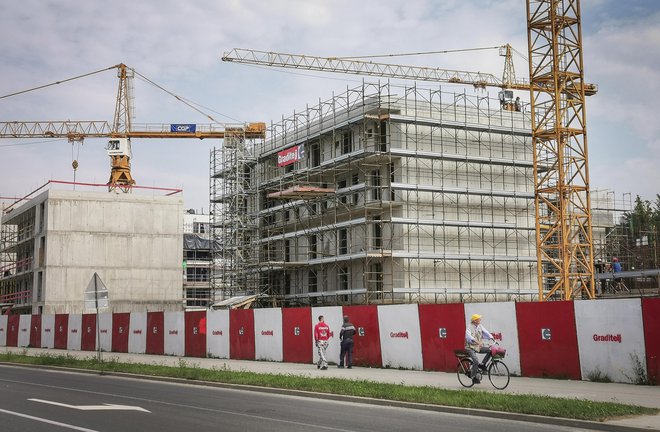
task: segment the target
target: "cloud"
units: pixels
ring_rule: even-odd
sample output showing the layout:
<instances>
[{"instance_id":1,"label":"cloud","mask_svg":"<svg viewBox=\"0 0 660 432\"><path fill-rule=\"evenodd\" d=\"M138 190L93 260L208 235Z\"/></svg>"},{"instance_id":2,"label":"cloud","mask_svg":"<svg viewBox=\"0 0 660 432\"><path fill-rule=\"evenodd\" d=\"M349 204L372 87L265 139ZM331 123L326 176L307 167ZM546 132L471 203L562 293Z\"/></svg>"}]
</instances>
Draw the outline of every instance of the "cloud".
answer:
<instances>
[{"instance_id":1,"label":"cloud","mask_svg":"<svg viewBox=\"0 0 660 432\"><path fill-rule=\"evenodd\" d=\"M239 47L327 56L400 53L491 46L511 42L520 52L527 52L526 10L521 0L423 1L366 0L360 1L283 0L179 1L172 0L92 2L26 0L6 4L0 17L0 49L4 56L0 66L0 95L67 78L123 62L170 91L202 105L217 121L277 121L357 84L361 77L313 73L303 74L220 62L221 53L233 47ZM660 80L658 54L660 21L658 11L634 0L629 9L612 0L584 1L585 41L585 67L588 79L600 84L600 92L587 103L592 185L625 191L650 190L658 184L653 166L658 167L658 123L653 114ZM92 76L12 98L0 99L0 120L112 120L118 83L113 69ZM209 141L165 142L161 140L141 140L134 143L134 172L139 183L168 187L185 186L186 207L208 208ZM26 193L50 177L71 178L71 148L67 142L3 148L0 140L0 158L4 162L0 177L0 195ZM135 83L135 110L137 123L210 122L207 118L138 78ZM502 74L503 60L495 50L459 54L393 58L384 61ZM106 182L109 170L103 140L89 141L84 147L78 179ZM527 64L517 57L516 70L519 76L527 76ZM640 186L639 175L655 180Z\"/></svg>"},{"instance_id":2,"label":"cloud","mask_svg":"<svg viewBox=\"0 0 660 432\"><path fill-rule=\"evenodd\" d=\"M602 15L602 21L593 33L585 37L585 68L588 79L599 84L599 93L588 100L587 109L590 133L590 163L592 175L592 184L597 183L603 186L614 187L619 193L630 192L649 198L658 193L660 184L657 167L660 163L660 141L656 138L660 133L660 124L657 120L655 105L660 85L660 54L657 49L660 44L660 13L657 9L642 16L635 15L635 20L624 14Z\"/></svg>"}]
</instances>

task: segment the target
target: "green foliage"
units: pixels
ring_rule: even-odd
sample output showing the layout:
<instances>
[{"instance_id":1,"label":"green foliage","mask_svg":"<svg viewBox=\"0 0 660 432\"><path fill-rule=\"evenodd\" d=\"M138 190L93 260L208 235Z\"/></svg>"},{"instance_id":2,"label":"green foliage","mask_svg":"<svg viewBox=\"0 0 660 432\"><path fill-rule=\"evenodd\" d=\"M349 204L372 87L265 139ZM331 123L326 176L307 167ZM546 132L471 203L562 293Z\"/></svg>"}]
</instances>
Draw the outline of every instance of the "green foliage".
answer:
<instances>
[{"instance_id":1,"label":"green foliage","mask_svg":"<svg viewBox=\"0 0 660 432\"><path fill-rule=\"evenodd\" d=\"M3 353L0 357L0 361L27 364L45 365L83 369L118 372L140 375L159 376L200 381L275 388L354 396L398 401L472 408L576 419L601 421L618 417L657 414L660 410L651 408L607 402L599 402L523 394L494 393L475 390L452 390L433 387L420 387L336 378L316 378L294 375L260 374L242 371L230 371L226 367L209 369L200 368L199 365L182 360L175 367L160 365L149 365L133 363L121 363L115 358L100 363L95 359L77 359L68 355L42 355L34 357L19 354Z\"/></svg>"},{"instance_id":2,"label":"green foliage","mask_svg":"<svg viewBox=\"0 0 660 432\"><path fill-rule=\"evenodd\" d=\"M638 237L645 233L651 232L660 233L660 194L657 194L654 204L647 200L643 200L640 196L636 197L634 209L630 212L626 212L624 216L625 223L630 229L632 233L635 237Z\"/></svg>"},{"instance_id":3,"label":"green foliage","mask_svg":"<svg viewBox=\"0 0 660 432\"><path fill-rule=\"evenodd\" d=\"M591 371L587 374L587 378L588 380L593 382L610 383L612 382L611 378L606 374L605 374L598 368L592 371Z\"/></svg>"},{"instance_id":4,"label":"green foliage","mask_svg":"<svg viewBox=\"0 0 660 432\"><path fill-rule=\"evenodd\" d=\"M652 384L647 374L646 366L641 360L638 354L635 352L629 354L631 359L632 367L632 375L624 374L632 383L640 385L650 385Z\"/></svg>"}]
</instances>

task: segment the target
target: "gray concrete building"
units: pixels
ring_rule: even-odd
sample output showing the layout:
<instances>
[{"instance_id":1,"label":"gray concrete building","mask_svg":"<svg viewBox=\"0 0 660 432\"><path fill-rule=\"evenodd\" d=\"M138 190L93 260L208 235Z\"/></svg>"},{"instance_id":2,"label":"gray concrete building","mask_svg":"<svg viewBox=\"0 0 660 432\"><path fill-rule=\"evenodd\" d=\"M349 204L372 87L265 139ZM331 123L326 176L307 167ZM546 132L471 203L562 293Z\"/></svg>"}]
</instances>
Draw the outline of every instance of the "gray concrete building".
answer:
<instances>
[{"instance_id":1,"label":"gray concrete building","mask_svg":"<svg viewBox=\"0 0 660 432\"><path fill-rule=\"evenodd\" d=\"M182 223L183 201L181 196L153 196L99 192L60 190L51 188L22 204L11 208L2 216L0 292L0 302L12 307L13 311L21 313L76 313L84 311L83 293L96 272L109 290L109 309L114 312L124 312L154 310L182 310L182 246L183 228Z\"/></svg>"}]
</instances>

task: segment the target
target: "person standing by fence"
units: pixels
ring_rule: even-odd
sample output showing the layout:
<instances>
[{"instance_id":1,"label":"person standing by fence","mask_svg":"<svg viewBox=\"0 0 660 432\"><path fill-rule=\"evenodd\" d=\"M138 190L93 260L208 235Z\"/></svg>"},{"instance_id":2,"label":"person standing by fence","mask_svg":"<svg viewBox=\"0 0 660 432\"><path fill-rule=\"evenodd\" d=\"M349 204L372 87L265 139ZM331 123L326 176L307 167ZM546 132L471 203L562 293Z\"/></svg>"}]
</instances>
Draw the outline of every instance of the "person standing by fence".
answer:
<instances>
[{"instance_id":1,"label":"person standing by fence","mask_svg":"<svg viewBox=\"0 0 660 432\"><path fill-rule=\"evenodd\" d=\"M345 363L347 368L352 368L353 358L353 351L354 343L353 339L356 334L356 330L354 326L350 321L349 316L343 316L343 323L339 338L340 338L341 344L339 368L343 368Z\"/></svg>"},{"instance_id":2,"label":"person standing by fence","mask_svg":"<svg viewBox=\"0 0 660 432\"><path fill-rule=\"evenodd\" d=\"M320 315L318 318L318 322L314 328L314 338L316 346L318 351L319 359L317 363L317 368L323 370L327 370L328 362L327 364L326 352L329 342L330 333L330 329L328 325L324 322L324 316Z\"/></svg>"}]
</instances>

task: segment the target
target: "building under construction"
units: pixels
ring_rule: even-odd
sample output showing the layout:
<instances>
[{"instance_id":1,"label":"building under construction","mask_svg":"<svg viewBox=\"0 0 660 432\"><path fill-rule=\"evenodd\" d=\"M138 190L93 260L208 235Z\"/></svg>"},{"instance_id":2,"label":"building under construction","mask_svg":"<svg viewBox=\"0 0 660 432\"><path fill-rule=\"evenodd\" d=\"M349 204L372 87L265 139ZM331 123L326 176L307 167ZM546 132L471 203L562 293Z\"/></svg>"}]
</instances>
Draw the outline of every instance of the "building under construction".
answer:
<instances>
[{"instance_id":1,"label":"building under construction","mask_svg":"<svg viewBox=\"0 0 660 432\"><path fill-rule=\"evenodd\" d=\"M272 126L268 141L226 137L223 147L211 152L211 205L213 237L222 247L214 253L213 287L225 297L258 293L280 304L314 304L531 299L538 297L535 233L533 154L529 113L502 109L497 99L435 89L364 83L359 87L312 106Z\"/></svg>"}]
</instances>

